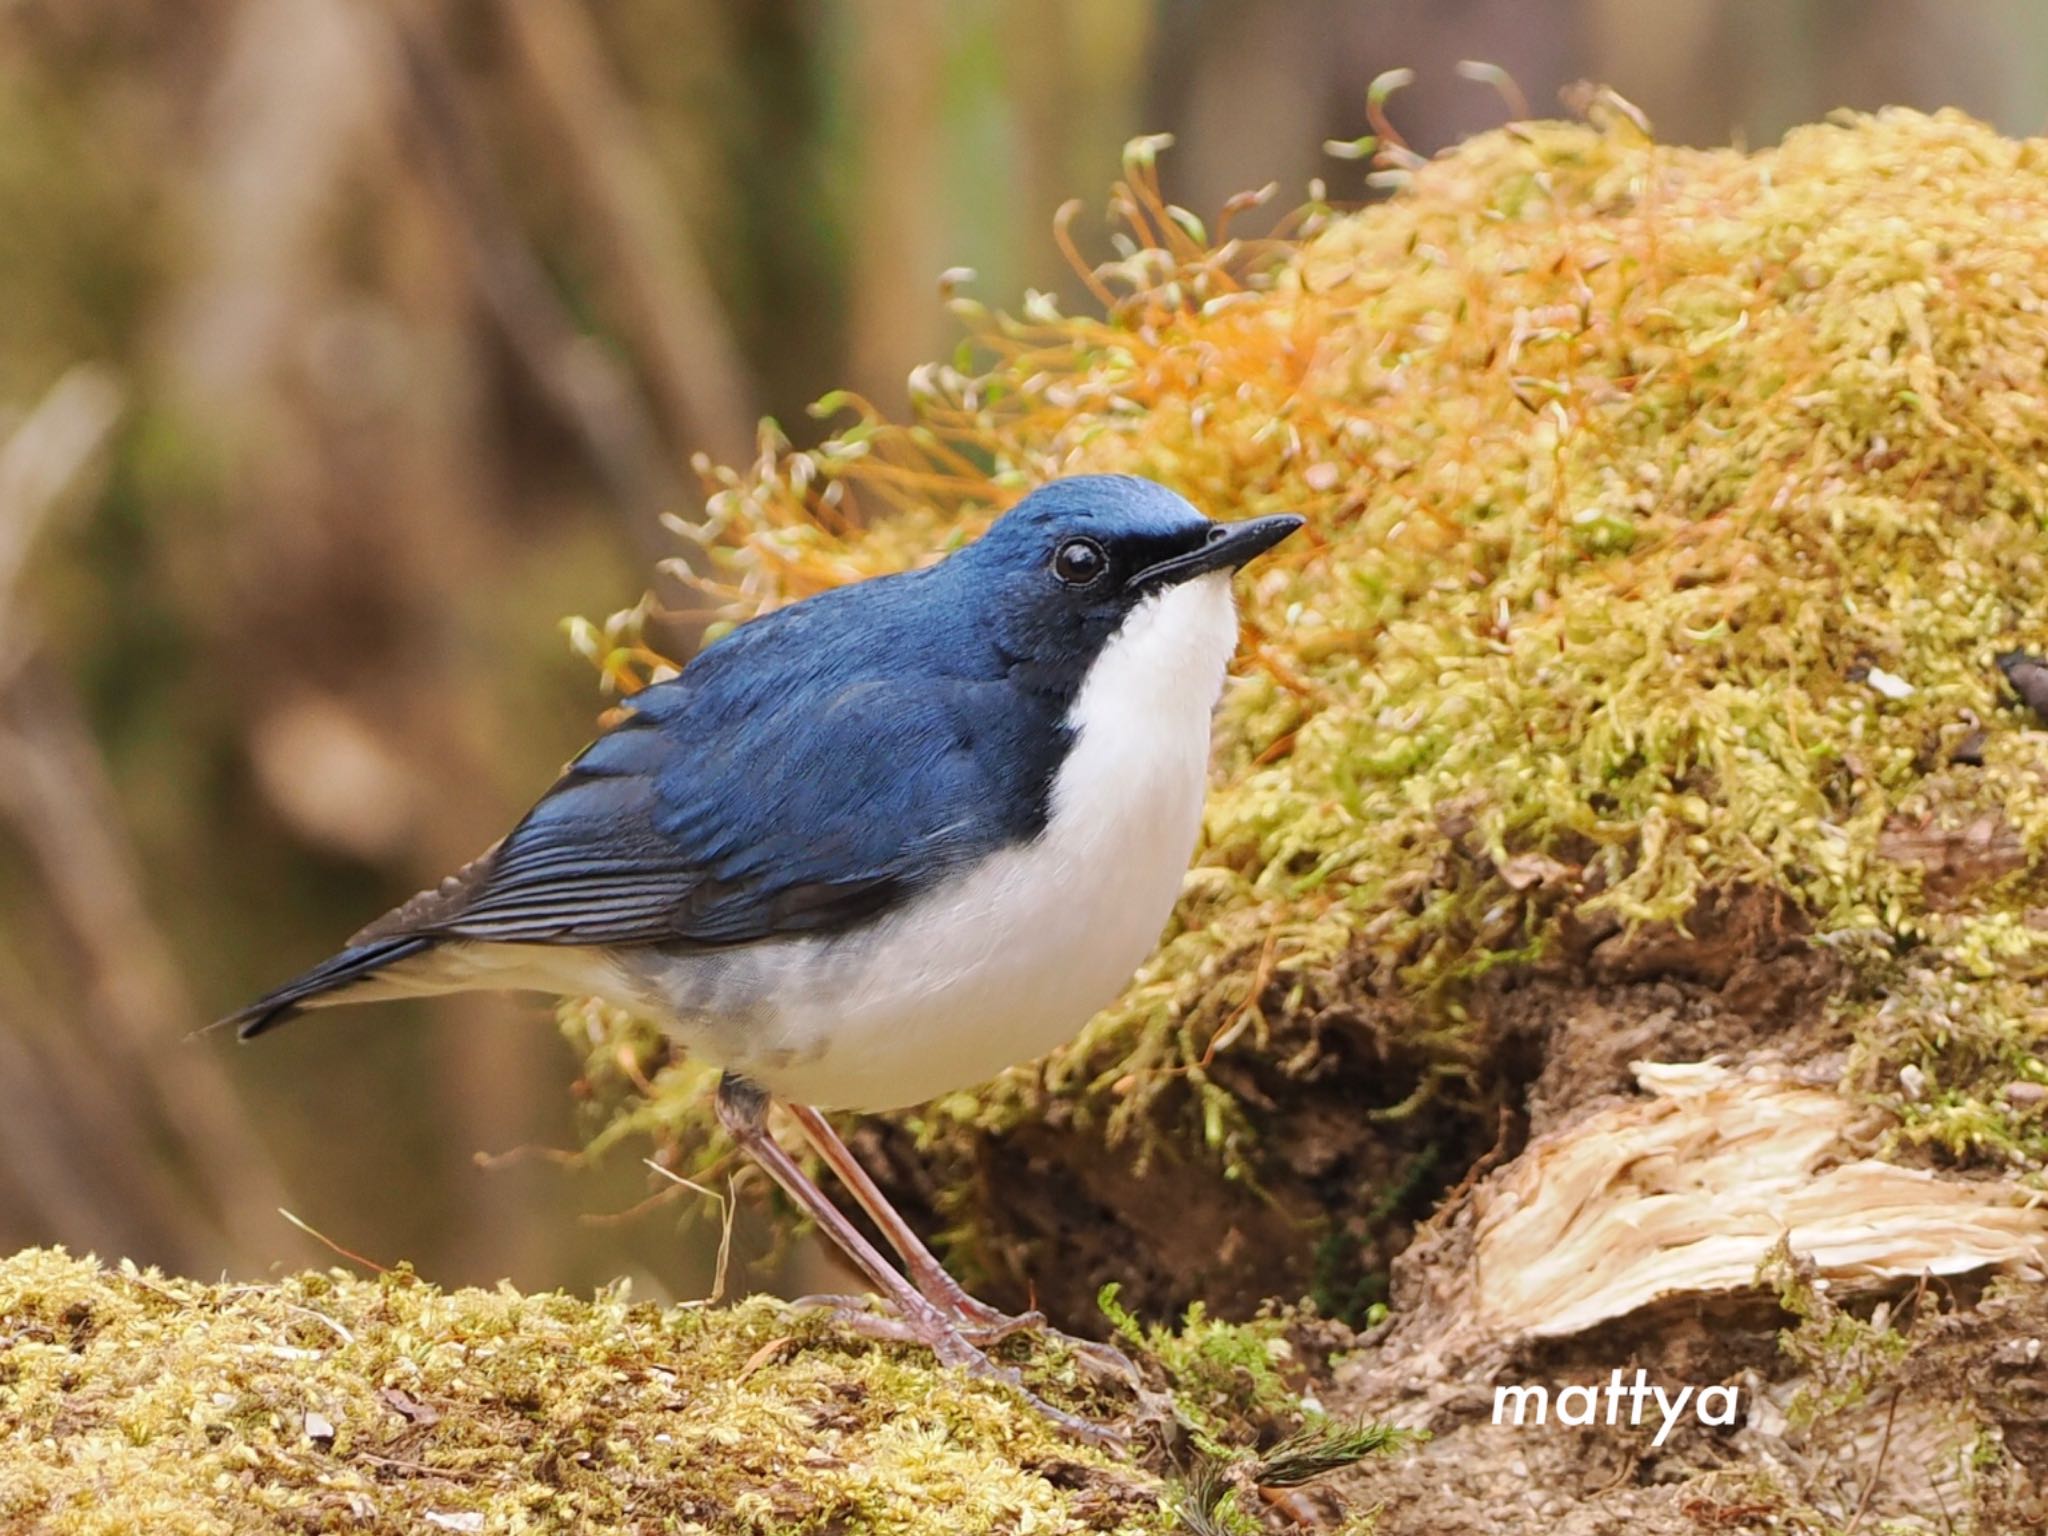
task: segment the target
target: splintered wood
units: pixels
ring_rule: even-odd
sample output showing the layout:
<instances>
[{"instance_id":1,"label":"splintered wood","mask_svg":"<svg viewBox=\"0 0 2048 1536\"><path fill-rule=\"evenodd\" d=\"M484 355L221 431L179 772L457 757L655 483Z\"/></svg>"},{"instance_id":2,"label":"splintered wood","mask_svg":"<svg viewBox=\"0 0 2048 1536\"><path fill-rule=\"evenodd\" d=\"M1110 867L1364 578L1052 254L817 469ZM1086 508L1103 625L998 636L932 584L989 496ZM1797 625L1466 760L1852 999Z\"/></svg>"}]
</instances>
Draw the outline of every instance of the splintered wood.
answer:
<instances>
[{"instance_id":1,"label":"splintered wood","mask_svg":"<svg viewBox=\"0 0 2048 1536\"><path fill-rule=\"evenodd\" d=\"M1994 1268L2039 1273L2048 1268L2048 1212L2010 1185L1954 1179L1861 1156L1852 1142L1860 1107L1830 1087L1804 1086L1769 1068L1737 1073L1713 1064L1636 1064L1636 1077L1651 1098L1608 1107L1538 1141L1476 1194L1473 1321L1486 1330L1514 1338L1560 1337L1581 1332L1664 1299L1760 1288L1759 1270L1781 1240L1831 1282L1860 1283Z\"/></svg>"}]
</instances>

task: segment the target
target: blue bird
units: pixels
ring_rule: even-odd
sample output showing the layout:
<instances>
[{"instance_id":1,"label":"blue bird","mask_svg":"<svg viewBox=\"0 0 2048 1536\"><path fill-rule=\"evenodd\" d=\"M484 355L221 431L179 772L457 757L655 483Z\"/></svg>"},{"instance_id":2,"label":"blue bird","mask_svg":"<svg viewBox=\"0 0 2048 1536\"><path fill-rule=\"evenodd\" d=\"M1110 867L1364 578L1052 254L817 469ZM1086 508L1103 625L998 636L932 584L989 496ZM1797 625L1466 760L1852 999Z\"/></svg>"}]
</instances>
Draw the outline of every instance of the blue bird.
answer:
<instances>
[{"instance_id":1,"label":"blue bird","mask_svg":"<svg viewBox=\"0 0 2048 1536\"><path fill-rule=\"evenodd\" d=\"M674 679L645 688L504 839L464 869L361 930L339 954L231 1016L247 1040L309 1008L481 988L603 997L657 1022L686 1049L724 1068L716 1100L721 1123L873 1281L895 1314L869 1317L868 1330L928 1344L945 1362L999 1375L980 1347L1020 1325L964 1293L894 1211L817 1110L898 1108L976 1083L1058 1046L1118 993L1159 940L1197 841L1205 795L1211 715L1238 637L1231 573L1302 525L1293 515L1214 524L1176 493L1134 476L1077 476L1038 488L972 543L933 565L829 591L758 618L704 649ZM770 1098L779 1099L905 1261L907 1282L766 1132ZM1036 1403L1075 1432L1099 1440L1106 1432Z\"/></svg>"}]
</instances>

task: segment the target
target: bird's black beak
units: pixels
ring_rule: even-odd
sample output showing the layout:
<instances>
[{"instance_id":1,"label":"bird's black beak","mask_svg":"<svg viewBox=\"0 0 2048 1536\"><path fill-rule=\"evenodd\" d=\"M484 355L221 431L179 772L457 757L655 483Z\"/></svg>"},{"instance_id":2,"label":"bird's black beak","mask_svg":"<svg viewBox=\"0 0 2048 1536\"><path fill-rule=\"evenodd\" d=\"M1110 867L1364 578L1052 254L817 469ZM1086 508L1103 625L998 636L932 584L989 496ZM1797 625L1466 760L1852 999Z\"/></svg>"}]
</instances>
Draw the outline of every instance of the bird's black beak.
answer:
<instances>
[{"instance_id":1,"label":"bird's black beak","mask_svg":"<svg viewBox=\"0 0 2048 1536\"><path fill-rule=\"evenodd\" d=\"M1216 570L1240 568L1303 526L1304 518L1294 515L1278 515L1230 523L1220 523L1211 528L1204 544L1193 550L1146 567L1134 575L1127 584L1130 589L1140 591L1158 590Z\"/></svg>"}]
</instances>

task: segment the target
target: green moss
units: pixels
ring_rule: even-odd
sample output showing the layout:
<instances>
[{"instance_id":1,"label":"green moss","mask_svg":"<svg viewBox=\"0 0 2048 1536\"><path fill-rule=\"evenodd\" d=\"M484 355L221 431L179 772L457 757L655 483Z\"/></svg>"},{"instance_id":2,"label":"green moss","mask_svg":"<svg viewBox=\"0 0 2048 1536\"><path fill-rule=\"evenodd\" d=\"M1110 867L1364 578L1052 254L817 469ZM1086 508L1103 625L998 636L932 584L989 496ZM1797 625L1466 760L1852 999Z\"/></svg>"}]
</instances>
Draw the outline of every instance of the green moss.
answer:
<instances>
[{"instance_id":1,"label":"green moss","mask_svg":"<svg viewBox=\"0 0 2048 1536\"><path fill-rule=\"evenodd\" d=\"M2048 1161L2048 933L2032 926L2025 912L1993 912L1962 917L1941 917L1929 924L1935 940L1904 956L1881 956L1844 1010L1856 1039L1854 1078L1897 1116L1897 1142L1935 1148L1954 1161L1988 1164L2036 1176Z\"/></svg>"},{"instance_id":2,"label":"green moss","mask_svg":"<svg viewBox=\"0 0 2048 1536\"><path fill-rule=\"evenodd\" d=\"M1146 1325L1117 1303L1118 1286L1111 1284L1103 1289L1098 1303L1121 1342L1136 1354L1157 1360L1174 1382L1178 1411L1214 1451L1235 1430L1247 1424L1271 1425L1299 1416L1301 1406L1287 1379L1286 1367L1293 1358L1286 1319L1271 1314L1242 1324L1219 1323L1199 1303L1189 1308L1178 1329Z\"/></svg>"},{"instance_id":3,"label":"green moss","mask_svg":"<svg viewBox=\"0 0 2048 1536\"><path fill-rule=\"evenodd\" d=\"M0 1262L0 1527L77 1535L106 1532L659 1530L681 1532L932 1531L941 1510L945 1531L1167 1531L1157 1480L1067 1442L1009 1395L937 1369L917 1351L863 1344L764 1299L729 1308L655 1308L615 1291L593 1299L435 1288L400 1272L370 1281L335 1273L298 1275L272 1285L208 1286L33 1250ZM1037 1389L1086 1405L1066 1366L1051 1358L1031 1367Z\"/></svg>"},{"instance_id":4,"label":"green moss","mask_svg":"<svg viewBox=\"0 0 2048 1536\"><path fill-rule=\"evenodd\" d=\"M1991 658L2048 634L2048 151L1957 116L1886 112L1803 129L1756 155L1657 146L1629 122L1525 124L1475 139L1425 167L1389 202L1349 215L1311 209L1295 240L1209 249L1165 214L1144 155L1128 168L1133 254L1097 272L1100 314L1001 316L962 302L972 360L918 371L909 425L864 415L833 444L800 454L773 440L746 470L716 470L707 539L729 576L733 615L930 556L1050 474L1110 469L1155 475L1222 516L1299 511L1312 525L1243 583L1246 648L1223 709L1205 843L1165 942L1119 1000L1054 1057L907 1119L937 1142L1041 1116L1054 1098L1074 1123L1166 1137L1246 1181L1258 1178L1256 1122L1208 1064L1266 1048L1275 1019L1363 974L1412 1001L1427 1095L1458 1092L1475 1070L1464 1009L1480 977L1552 954L1569 926L1682 924L1706 893L1740 886L1781 891L1815 942L1858 958L1866 1007L1849 1012L1866 1089L1898 1100L1912 1137L2035 1166L2048 1154L2038 1105L2010 1084L2041 1082L2048 1027L2029 919L2048 842L2048 739L2010 706ZM2010 833L2010 862L1953 890L1889 841L1902 827L1966 827L1983 817ZM1929 1084L1915 1100L1896 1087L1907 1065ZM1981 764L1954 759L1981 730Z\"/></svg>"},{"instance_id":5,"label":"green moss","mask_svg":"<svg viewBox=\"0 0 2048 1536\"><path fill-rule=\"evenodd\" d=\"M773 1300L666 1308L631 1301L624 1287L592 1298L436 1288L401 1270L368 1281L339 1272L301 1274L267 1285L206 1285L34 1249L0 1261L0 1526L71 1536L113 1532L650 1530L707 1533L1164 1532L1175 1530L1175 1485L1142 1464L1079 1447L1005 1389L938 1368L924 1350L866 1342ZM1236 1488L1299 1483L1400 1442L1393 1430L1331 1424L1303 1407L1280 1370L1294 1362L1276 1319L1236 1328L1192 1315L1183 1331L1133 1330L1134 1349L1195 1431L1201 1463L1227 1469ZM1077 1411L1115 1420L1133 1404L1101 1398L1056 1343L1008 1352L1035 1391Z\"/></svg>"},{"instance_id":6,"label":"green moss","mask_svg":"<svg viewBox=\"0 0 2048 1536\"><path fill-rule=\"evenodd\" d=\"M1795 1367L1797 1388L1781 1401L1783 1453L1768 1468L1753 1462L1747 1474L1758 1502L1774 1507L1775 1527L1825 1536L1846 1536L1874 1516L1873 1530L1924 1528L1939 1508L1943 1528L1971 1532L2018 1529L2008 1498L2028 1480L2011 1458L2006 1438L2011 1422L1992 1359L2014 1347L1980 1324L1987 1314L2026 1337L2034 1298L2030 1281L1999 1281L1978 1305L1975 1327L1964 1320L1971 1312L1934 1284L1887 1298L1841 1296L1818 1278L1813 1265L1780 1242L1759 1272L1793 1322L1779 1332L1779 1350ZM1891 1459L1894 1483L1884 1490L1880 1478Z\"/></svg>"},{"instance_id":7,"label":"green moss","mask_svg":"<svg viewBox=\"0 0 2048 1536\"><path fill-rule=\"evenodd\" d=\"M1914 1341L1892 1325L1891 1307L1880 1303L1870 1317L1863 1317L1837 1304L1816 1282L1811 1263L1802 1264L1782 1239L1765 1262L1761 1278L1775 1289L1781 1308L1796 1322L1779 1333L1780 1350L1799 1366L1804 1382L1785 1411L1794 1430L1807 1431L1820 1421L1865 1407L1873 1395L1893 1382ZM1924 1325L1925 1315L1914 1316L1914 1326Z\"/></svg>"}]
</instances>

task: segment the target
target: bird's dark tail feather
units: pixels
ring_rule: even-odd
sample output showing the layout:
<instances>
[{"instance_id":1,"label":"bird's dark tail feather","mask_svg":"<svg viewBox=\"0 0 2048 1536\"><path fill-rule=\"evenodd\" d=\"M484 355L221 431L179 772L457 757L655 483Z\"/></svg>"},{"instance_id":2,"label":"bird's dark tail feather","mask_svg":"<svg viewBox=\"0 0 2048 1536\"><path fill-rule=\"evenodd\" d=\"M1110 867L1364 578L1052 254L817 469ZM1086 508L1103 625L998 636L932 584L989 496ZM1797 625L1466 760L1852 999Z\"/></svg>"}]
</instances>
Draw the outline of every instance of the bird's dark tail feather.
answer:
<instances>
[{"instance_id":1,"label":"bird's dark tail feather","mask_svg":"<svg viewBox=\"0 0 2048 1536\"><path fill-rule=\"evenodd\" d=\"M352 946L221 1021L222 1025L236 1026L239 1038L246 1041L296 1016L316 998L366 979L391 964L424 951L435 942L430 936L401 936Z\"/></svg>"}]
</instances>

